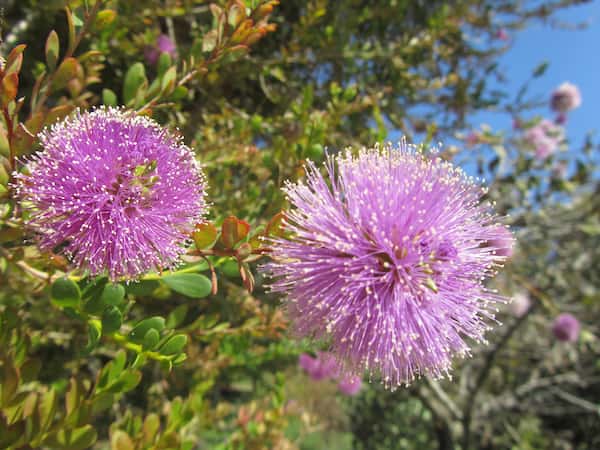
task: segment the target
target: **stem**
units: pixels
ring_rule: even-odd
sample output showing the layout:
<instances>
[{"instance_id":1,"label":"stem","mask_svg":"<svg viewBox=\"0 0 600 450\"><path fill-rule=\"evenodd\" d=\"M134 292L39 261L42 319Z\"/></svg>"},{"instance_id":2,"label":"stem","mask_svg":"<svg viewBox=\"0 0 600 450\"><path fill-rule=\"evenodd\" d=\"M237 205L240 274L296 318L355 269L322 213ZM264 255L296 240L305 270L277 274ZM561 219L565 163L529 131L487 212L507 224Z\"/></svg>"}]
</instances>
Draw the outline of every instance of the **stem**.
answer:
<instances>
[{"instance_id":1,"label":"stem","mask_svg":"<svg viewBox=\"0 0 600 450\"><path fill-rule=\"evenodd\" d=\"M477 396L481 389L491 370L496 358L500 351L506 344L519 327L524 323L535 306L532 306L524 315L520 317L509 327L495 346L487 355L485 359L483 368L476 379L475 384L469 396L464 410L462 423L463 431L462 450L468 450L470 445L470 432L473 409Z\"/></svg>"},{"instance_id":2,"label":"stem","mask_svg":"<svg viewBox=\"0 0 600 450\"><path fill-rule=\"evenodd\" d=\"M16 160L16 156L13 145L14 129L13 131L14 125L7 108L3 108L2 111L3 116L6 123L7 129L7 136L9 151L9 161L11 172L10 176L12 176L12 172L14 171L16 166L15 162Z\"/></svg>"}]
</instances>

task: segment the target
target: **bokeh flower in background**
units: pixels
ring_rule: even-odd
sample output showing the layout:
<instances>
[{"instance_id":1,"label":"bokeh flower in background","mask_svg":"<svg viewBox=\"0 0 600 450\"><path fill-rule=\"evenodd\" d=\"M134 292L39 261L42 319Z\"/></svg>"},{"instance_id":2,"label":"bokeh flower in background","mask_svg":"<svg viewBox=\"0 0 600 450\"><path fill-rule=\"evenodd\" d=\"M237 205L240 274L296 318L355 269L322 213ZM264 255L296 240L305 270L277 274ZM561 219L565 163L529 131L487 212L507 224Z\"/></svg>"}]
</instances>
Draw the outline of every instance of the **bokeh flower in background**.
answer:
<instances>
[{"instance_id":1,"label":"bokeh flower in background","mask_svg":"<svg viewBox=\"0 0 600 450\"><path fill-rule=\"evenodd\" d=\"M155 45L151 46L147 46L144 52L144 55L148 63L152 65L156 64L159 58L162 53L168 53L171 57L175 57L176 53L176 47L174 43L169 36L165 34L160 34L157 39Z\"/></svg>"},{"instance_id":2,"label":"bokeh flower in background","mask_svg":"<svg viewBox=\"0 0 600 450\"><path fill-rule=\"evenodd\" d=\"M581 327L577 318L569 313L560 313L555 319L552 325L552 331L557 340L567 342L575 342L578 340Z\"/></svg>"},{"instance_id":3,"label":"bokeh flower in background","mask_svg":"<svg viewBox=\"0 0 600 450\"><path fill-rule=\"evenodd\" d=\"M481 142L481 133L477 131L472 131L466 136L465 143L469 148L473 147L479 143Z\"/></svg>"},{"instance_id":4,"label":"bokeh flower in background","mask_svg":"<svg viewBox=\"0 0 600 450\"><path fill-rule=\"evenodd\" d=\"M564 82L553 91L550 101L550 105L552 110L558 113L566 113L579 107L582 101L579 89L576 85L568 82Z\"/></svg>"},{"instance_id":5,"label":"bokeh flower in background","mask_svg":"<svg viewBox=\"0 0 600 450\"><path fill-rule=\"evenodd\" d=\"M495 35L498 40L507 41L511 38L510 37L508 33L505 28L501 28L497 30L496 35Z\"/></svg>"},{"instance_id":6,"label":"bokeh flower in background","mask_svg":"<svg viewBox=\"0 0 600 450\"><path fill-rule=\"evenodd\" d=\"M315 358L310 355L305 353L299 356L299 365L314 381L319 381L336 377L339 372L339 365L334 356L327 352L318 352Z\"/></svg>"},{"instance_id":7,"label":"bokeh flower in background","mask_svg":"<svg viewBox=\"0 0 600 450\"><path fill-rule=\"evenodd\" d=\"M497 303L505 300L483 286L483 279L493 275L506 259L500 252L506 249L506 231L488 204L479 202L484 190L460 169L437 157L423 154L403 141L396 149L389 145L361 150L355 156L350 149L327 161L327 177L323 176L314 164L308 163L306 182L287 183L285 190L293 209L286 213L286 228L294 237L274 238L271 243L274 262L266 267L275 278L271 290L286 294L285 303L297 335L327 340L345 372L360 374L364 370L381 375L384 385L392 387L412 380L422 374L438 377L448 373L453 355L468 355L469 348L463 336L482 342ZM501 248L494 245L498 239L503 241Z\"/></svg>"},{"instance_id":8,"label":"bokeh flower in background","mask_svg":"<svg viewBox=\"0 0 600 450\"><path fill-rule=\"evenodd\" d=\"M355 375L349 375L341 378L337 385L339 389L344 395L351 396L357 395L360 391L362 387L362 382L361 378Z\"/></svg>"},{"instance_id":9,"label":"bokeh flower in background","mask_svg":"<svg viewBox=\"0 0 600 450\"><path fill-rule=\"evenodd\" d=\"M515 317L519 318L526 314L531 307L531 301L529 295L525 292L519 292L512 296L512 300L509 306L509 310Z\"/></svg>"},{"instance_id":10,"label":"bokeh flower in background","mask_svg":"<svg viewBox=\"0 0 600 450\"><path fill-rule=\"evenodd\" d=\"M61 248L76 268L89 271L91 275L106 273L113 279L123 278L130 279L153 269L157 270L174 266L185 249L184 244L195 224L202 219L206 211L204 176L192 153L179 138L149 119L121 109L104 108L89 112L79 113L41 133L40 138L44 150L33 157L27 167L28 173L17 174L17 192L30 210L28 225L38 232L40 248L49 251Z\"/></svg>"},{"instance_id":11,"label":"bokeh flower in background","mask_svg":"<svg viewBox=\"0 0 600 450\"><path fill-rule=\"evenodd\" d=\"M526 131L524 135L526 143L534 149L536 158L542 160L555 153L561 143L565 139L564 132L562 127L547 119L544 119Z\"/></svg>"}]
</instances>

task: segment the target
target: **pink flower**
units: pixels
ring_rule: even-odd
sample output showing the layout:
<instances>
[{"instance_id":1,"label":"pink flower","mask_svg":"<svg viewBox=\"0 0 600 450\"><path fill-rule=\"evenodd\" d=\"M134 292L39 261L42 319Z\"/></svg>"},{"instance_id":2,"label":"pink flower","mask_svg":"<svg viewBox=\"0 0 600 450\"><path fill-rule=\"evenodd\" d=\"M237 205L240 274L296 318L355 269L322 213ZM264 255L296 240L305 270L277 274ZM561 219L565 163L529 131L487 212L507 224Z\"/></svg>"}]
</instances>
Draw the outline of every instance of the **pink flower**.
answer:
<instances>
[{"instance_id":1,"label":"pink flower","mask_svg":"<svg viewBox=\"0 0 600 450\"><path fill-rule=\"evenodd\" d=\"M508 41L510 38L509 34L507 32L504 28L500 28L496 33L496 38L503 41Z\"/></svg>"},{"instance_id":2,"label":"pink flower","mask_svg":"<svg viewBox=\"0 0 600 450\"><path fill-rule=\"evenodd\" d=\"M152 65L156 64L159 58L162 53L167 53L173 58L176 54L176 47L174 43L169 36L165 34L161 34L157 39L155 46L149 46L145 49L144 54L146 59L148 63Z\"/></svg>"},{"instance_id":3,"label":"pink flower","mask_svg":"<svg viewBox=\"0 0 600 450\"><path fill-rule=\"evenodd\" d=\"M523 292L519 292L513 296L512 301L509 307L510 312L516 317L520 318L527 313L531 306L531 301L528 295Z\"/></svg>"},{"instance_id":4,"label":"pink flower","mask_svg":"<svg viewBox=\"0 0 600 450\"><path fill-rule=\"evenodd\" d=\"M576 317L568 313L561 313L554 321L552 327L552 331L557 340L568 342L576 342L578 339L580 331L580 324Z\"/></svg>"},{"instance_id":5,"label":"pink flower","mask_svg":"<svg viewBox=\"0 0 600 450\"><path fill-rule=\"evenodd\" d=\"M304 353L299 356L299 358L298 362L300 367L305 371L309 373L310 373L314 370L317 363L317 360L308 354Z\"/></svg>"},{"instance_id":6,"label":"pink flower","mask_svg":"<svg viewBox=\"0 0 600 450\"><path fill-rule=\"evenodd\" d=\"M524 137L526 142L535 149L535 154L537 158L541 160L545 159L556 151L561 143L564 139L564 132L563 128L547 119L544 119L536 125L528 129L525 133Z\"/></svg>"},{"instance_id":7,"label":"pink flower","mask_svg":"<svg viewBox=\"0 0 600 450\"><path fill-rule=\"evenodd\" d=\"M476 145L481 142L481 134L476 131L472 131L466 136L465 143L468 147L472 147Z\"/></svg>"},{"instance_id":8,"label":"pink flower","mask_svg":"<svg viewBox=\"0 0 600 450\"><path fill-rule=\"evenodd\" d=\"M338 363L332 354L325 352L318 352L317 357L315 358L305 353L299 356L299 364L313 380L318 381L330 378L333 378L337 376L339 372L339 367Z\"/></svg>"},{"instance_id":9,"label":"pink flower","mask_svg":"<svg viewBox=\"0 0 600 450\"><path fill-rule=\"evenodd\" d=\"M348 375L350 376L345 376L339 381L338 386L339 390L344 394L349 396L353 396L357 394L361 390L362 386L362 382L361 378L355 375Z\"/></svg>"},{"instance_id":10,"label":"pink flower","mask_svg":"<svg viewBox=\"0 0 600 450\"><path fill-rule=\"evenodd\" d=\"M578 87L572 83L566 82L560 85L552 94L550 102L551 109L559 113L565 113L579 107L582 101L580 92Z\"/></svg>"}]
</instances>

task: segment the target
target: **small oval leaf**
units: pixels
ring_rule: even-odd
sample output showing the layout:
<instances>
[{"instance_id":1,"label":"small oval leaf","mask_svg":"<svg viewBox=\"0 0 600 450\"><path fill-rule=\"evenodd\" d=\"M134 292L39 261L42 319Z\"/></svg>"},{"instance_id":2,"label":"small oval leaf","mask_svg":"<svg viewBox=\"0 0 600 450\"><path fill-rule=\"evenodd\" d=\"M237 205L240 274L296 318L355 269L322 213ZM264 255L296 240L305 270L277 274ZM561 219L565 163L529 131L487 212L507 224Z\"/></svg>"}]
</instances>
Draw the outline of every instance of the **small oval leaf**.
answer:
<instances>
[{"instance_id":1,"label":"small oval leaf","mask_svg":"<svg viewBox=\"0 0 600 450\"><path fill-rule=\"evenodd\" d=\"M56 66L59 56L59 38L55 30L52 30L49 34L46 41L45 48L45 52L46 62L49 70L52 71L56 68Z\"/></svg>"},{"instance_id":2,"label":"small oval leaf","mask_svg":"<svg viewBox=\"0 0 600 450\"><path fill-rule=\"evenodd\" d=\"M203 275L199 274L182 273L180 274L175 274L162 277L162 279L165 283L169 287L176 292L194 298L202 298L207 296L211 293L212 285L210 279Z\"/></svg>"},{"instance_id":3,"label":"small oval leaf","mask_svg":"<svg viewBox=\"0 0 600 450\"><path fill-rule=\"evenodd\" d=\"M177 334L168 339L166 343L159 350L161 354L166 355L173 355L177 354L181 352L185 346L187 342L187 336L183 334Z\"/></svg>"},{"instance_id":4,"label":"small oval leaf","mask_svg":"<svg viewBox=\"0 0 600 450\"><path fill-rule=\"evenodd\" d=\"M73 281L63 276L54 282L51 289L51 297L58 306L65 307L74 307L78 306L81 296L81 292L78 285Z\"/></svg>"}]
</instances>

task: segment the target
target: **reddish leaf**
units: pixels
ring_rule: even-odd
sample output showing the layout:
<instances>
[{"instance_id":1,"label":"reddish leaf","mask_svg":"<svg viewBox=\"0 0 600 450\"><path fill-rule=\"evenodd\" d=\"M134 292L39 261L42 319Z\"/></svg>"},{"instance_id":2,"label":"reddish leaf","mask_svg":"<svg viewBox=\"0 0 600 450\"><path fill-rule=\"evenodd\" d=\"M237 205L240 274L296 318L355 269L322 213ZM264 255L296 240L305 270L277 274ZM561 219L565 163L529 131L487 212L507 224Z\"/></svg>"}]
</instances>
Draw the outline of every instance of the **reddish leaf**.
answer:
<instances>
[{"instance_id":1,"label":"reddish leaf","mask_svg":"<svg viewBox=\"0 0 600 450\"><path fill-rule=\"evenodd\" d=\"M17 73L20 71L23 58L22 54L26 47L26 44L20 44L13 48L9 54L6 61L5 68L5 74L12 73Z\"/></svg>"},{"instance_id":2,"label":"reddish leaf","mask_svg":"<svg viewBox=\"0 0 600 450\"><path fill-rule=\"evenodd\" d=\"M196 247L200 250L210 247L215 241L217 237L218 231L214 224L207 222L205 223L197 224L195 228L197 229L192 233L192 237L195 243Z\"/></svg>"},{"instance_id":3,"label":"reddish leaf","mask_svg":"<svg viewBox=\"0 0 600 450\"><path fill-rule=\"evenodd\" d=\"M60 65L55 74L52 83L52 89L56 90L64 88L70 80L78 76L79 70L79 64L77 60L73 57L69 57L64 60Z\"/></svg>"},{"instance_id":4,"label":"reddish leaf","mask_svg":"<svg viewBox=\"0 0 600 450\"><path fill-rule=\"evenodd\" d=\"M5 76L0 84L0 103L5 107L13 100L15 99L18 89L19 79L17 73L12 73Z\"/></svg>"}]
</instances>

